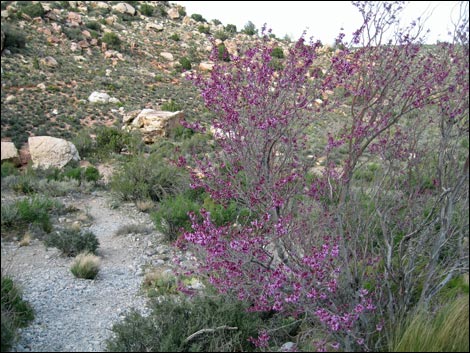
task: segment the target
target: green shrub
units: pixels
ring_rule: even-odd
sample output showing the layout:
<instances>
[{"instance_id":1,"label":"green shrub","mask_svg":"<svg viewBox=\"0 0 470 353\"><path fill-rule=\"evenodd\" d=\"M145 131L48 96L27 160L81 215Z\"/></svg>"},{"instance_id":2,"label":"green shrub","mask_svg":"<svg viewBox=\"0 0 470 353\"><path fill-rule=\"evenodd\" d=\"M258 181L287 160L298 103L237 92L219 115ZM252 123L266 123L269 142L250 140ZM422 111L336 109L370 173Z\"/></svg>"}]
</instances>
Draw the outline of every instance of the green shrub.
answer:
<instances>
[{"instance_id":1,"label":"green shrub","mask_svg":"<svg viewBox=\"0 0 470 353\"><path fill-rule=\"evenodd\" d=\"M95 252L99 246L99 242L95 234L90 231L84 231L73 228L66 228L59 231L57 231L46 236L44 242L47 247L55 247L62 251L64 255L72 257L84 252L88 252L95 253Z\"/></svg>"},{"instance_id":2,"label":"green shrub","mask_svg":"<svg viewBox=\"0 0 470 353\"><path fill-rule=\"evenodd\" d=\"M7 161L8 162L5 162L1 163L1 178L12 175L18 175L19 173L19 172L16 166L12 163Z\"/></svg>"},{"instance_id":3,"label":"green shrub","mask_svg":"<svg viewBox=\"0 0 470 353\"><path fill-rule=\"evenodd\" d=\"M97 275L99 271L100 263L99 258L95 255L86 252L77 255L73 262L71 267L71 271L75 277L79 278L88 279L94 279Z\"/></svg>"},{"instance_id":4,"label":"green shrub","mask_svg":"<svg viewBox=\"0 0 470 353\"><path fill-rule=\"evenodd\" d=\"M101 24L99 22L95 21L89 21L85 23L85 26L89 29L99 32L101 32Z\"/></svg>"},{"instance_id":5,"label":"green shrub","mask_svg":"<svg viewBox=\"0 0 470 353\"><path fill-rule=\"evenodd\" d=\"M181 230L189 231L191 228L191 222L188 215L188 212L198 212L200 208L199 204L195 202L182 193L177 196L165 199L157 206L157 210L151 214L151 217L154 222L156 229L164 235L167 241L175 241L179 235Z\"/></svg>"},{"instance_id":6,"label":"green shrub","mask_svg":"<svg viewBox=\"0 0 470 353\"><path fill-rule=\"evenodd\" d=\"M230 24L228 24L224 27L225 31L226 32L231 34L235 34L237 33L237 29L236 25Z\"/></svg>"},{"instance_id":7,"label":"green shrub","mask_svg":"<svg viewBox=\"0 0 470 353\"><path fill-rule=\"evenodd\" d=\"M258 32L255 25L254 26L253 22L249 21L245 26L243 30L242 29L242 33L246 34L251 36L257 34Z\"/></svg>"},{"instance_id":8,"label":"green shrub","mask_svg":"<svg viewBox=\"0 0 470 353\"><path fill-rule=\"evenodd\" d=\"M4 47L7 48L12 49L16 48L20 49L21 48L25 48L26 42L26 38L24 34L18 29L14 27L2 23L2 29L4 32L5 38Z\"/></svg>"},{"instance_id":9,"label":"green shrub","mask_svg":"<svg viewBox=\"0 0 470 353\"><path fill-rule=\"evenodd\" d=\"M203 207L210 212L211 220L218 226L228 225L233 224L237 222L242 223L246 223L249 217L249 213L248 209L241 208L237 203L233 201L225 206L217 203L208 196L204 200Z\"/></svg>"},{"instance_id":10,"label":"green shrub","mask_svg":"<svg viewBox=\"0 0 470 353\"><path fill-rule=\"evenodd\" d=\"M34 196L36 197L22 199L17 201L12 204L2 205L1 216L1 225L7 229L26 229L29 225L37 226L44 231L48 233L52 231L52 227L49 212L58 212L64 208L62 204L44 197Z\"/></svg>"},{"instance_id":11,"label":"green shrub","mask_svg":"<svg viewBox=\"0 0 470 353\"><path fill-rule=\"evenodd\" d=\"M205 34L209 34L210 32L210 28L205 26L206 25L199 25L198 27L198 31L201 33Z\"/></svg>"},{"instance_id":12,"label":"green shrub","mask_svg":"<svg viewBox=\"0 0 470 353\"><path fill-rule=\"evenodd\" d=\"M181 18L182 17L183 17L187 15L187 14L184 8L182 7L178 7L178 12Z\"/></svg>"},{"instance_id":13,"label":"green shrub","mask_svg":"<svg viewBox=\"0 0 470 353\"><path fill-rule=\"evenodd\" d=\"M198 14L193 14L192 13L191 18L198 22L207 22L202 15Z\"/></svg>"},{"instance_id":14,"label":"green shrub","mask_svg":"<svg viewBox=\"0 0 470 353\"><path fill-rule=\"evenodd\" d=\"M192 66L190 61L187 57L184 57L180 58L179 62L183 70L191 70Z\"/></svg>"},{"instance_id":15,"label":"green shrub","mask_svg":"<svg viewBox=\"0 0 470 353\"><path fill-rule=\"evenodd\" d=\"M160 299L152 301L152 312L148 317L144 317L136 312L132 312L120 323L114 325L112 330L115 334L115 338L107 341L107 347L109 351L122 352L139 352L143 351L166 352L217 352L254 351L255 347L247 338L258 336L258 331L266 327L259 313L246 312L247 306L241 302L235 301L228 296L220 296L215 298L207 297L197 297L192 301L180 301L169 298ZM213 331L205 332L199 331L205 329L213 329ZM228 327L234 327L237 329L225 329ZM192 335L192 339L187 339Z\"/></svg>"},{"instance_id":16,"label":"green shrub","mask_svg":"<svg viewBox=\"0 0 470 353\"><path fill-rule=\"evenodd\" d=\"M395 338L390 347L391 352L469 352L469 295L463 295L440 308L436 314L432 314L424 311L420 311L411 317L411 319L402 325L397 327Z\"/></svg>"},{"instance_id":17,"label":"green shrub","mask_svg":"<svg viewBox=\"0 0 470 353\"><path fill-rule=\"evenodd\" d=\"M77 27L78 28L71 28L65 27L63 30L63 31L69 40L77 41L84 40L85 38L83 34L81 29Z\"/></svg>"},{"instance_id":18,"label":"green shrub","mask_svg":"<svg viewBox=\"0 0 470 353\"><path fill-rule=\"evenodd\" d=\"M29 5L23 6L21 8L20 12L24 13L32 18L39 17L43 17L45 13L45 12L40 2L36 2Z\"/></svg>"},{"instance_id":19,"label":"green shrub","mask_svg":"<svg viewBox=\"0 0 470 353\"><path fill-rule=\"evenodd\" d=\"M161 110L166 111L174 112L182 110L181 109L181 107L171 99L169 101L162 104L161 106Z\"/></svg>"},{"instance_id":20,"label":"green shrub","mask_svg":"<svg viewBox=\"0 0 470 353\"><path fill-rule=\"evenodd\" d=\"M73 143L77 149L78 152L81 157L84 158L90 157L95 151L95 145L93 140L90 135L89 131L85 130L80 130L74 137L72 140Z\"/></svg>"},{"instance_id":21,"label":"green shrub","mask_svg":"<svg viewBox=\"0 0 470 353\"><path fill-rule=\"evenodd\" d=\"M212 22L213 24L217 26L222 24L222 22L221 21L217 19L213 19Z\"/></svg>"},{"instance_id":22,"label":"green shrub","mask_svg":"<svg viewBox=\"0 0 470 353\"><path fill-rule=\"evenodd\" d=\"M217 31L214 35L215 38L220 40L223 41L224 41L229 38L229 34L226 32L222 30L218 30L220 31Z\"/></svg>"},{"instance_id":23,"label":"green shrub","mask_svg":"<svg viewBox=\"0 0 470 353\"><path fill-rule=\"evenodd\" d=\"M102 38L102 42L107 44L111 49L116 49L116 50L120 49L121 44L121 40L118 35L113 32L108 32L104 34Z\"/></svg>"},{"instance_id":24,"label":"green shrub","mask_svg":"<svg viewBox=\"0 0 470 353\"><path fill-rule=\"evenodd\" d=\"M149 297L154 297L166 295L175 295L179 294L178 287L178 278L172 273L168 271L161 271L161 269L158 269L151 272L147 273L144 279L143 283L143 287L146 291Z\"/></svg>"},{"instance_id":25,"label":"green shrub","mask_svg":"<svg viewBox=\"0 0 470 353\"><path fill-rule=\"evenodd\" d=\"M228 62L231 60L230 57L230 56L224 44L222 43L221 42L218 46L218 58L219 60Z\"/></svg>"},{"instance_id":26,"label":"green shrub","mask_svg":"<svg viewBox=\"0 0 470 353\"><path fill-rule=\"evenodd\" d=\"M176 141L184 140L190 138L193 134L194 136L194 130L178 125L170 131L169 136L171 138L175 140Z\"/></svg>"},{"instance_id":27,"label":"green shrub","mask_svg":"<svg viewBox=\"0 0 470 353\"><path fill-rule=\"evenodd\" d=\"M129 139L129 134L123 131L116 128L102 126L97 129L96 134L96 149L102 152L109 152L120 153L128 145Z\"/></svg>"},{"instance_id":28,"label":"green shrub","mask_svg":"<svg viewBox=\"0 0 470 353\"><path fill-rule=\"evenodd\" d=\"M21 293L11 278L2 275L1 278L1 351L5 352L11 349L17 334L16 333L18 328L27 326L34 318L34 314L33 309L30 304L23 300Z\"/></svg>"},{"instance_id":29,"label":"green shrub","mask_svg":"<svg viewBox=\"0 0 470 353\"><path fill-rule=\"evenodd\" d=\"M170 39L177 42L180 41L180 36L176 33L172 34L169 38Z\"/></svg>"},{"instance_id":30,"label":"green shrub","mask_svg":"<svg viewBox=\"0 0 470 353\"><path fill-rule=\"evenodd\" d=\"M187 176L182 174L182 170L171 164L158 154L153 154L148 157L141 155L136 155L119 170L113 175L110 184L113 195L119 200L124 201L135 201L149 199L158 202L165 198L176 194L183 186L188 184Z\"/></svg>"},{"instance_id":31,"label":"green shrub","mask_svg":"<svg viewBox=\"0 0 470 353\"><path fill-rule=\"evenodd\" d=\"M14 313L14 320L15 326L20 327L25 327L28 323L34 319L34 313L33 309L30 304L23 300L22 296L20 291L11 278L2 275L1 280L1 300L2 312L4 308L5 309Z\"/></svg>"},{"instance_id":32,"label":"green shrub","mask_svg":"<svg viewBox=\"0 0 470 353\"><path fill-rule=\"evenodd\" d=\"M83 178L87 181L96 183L101 177L98 169L92 166L87 166L83 172Z\"/></svg>"},{"instance_id":33,"label":"green shrub","mask_svg":"<svg viewBox=\"0 0 470 353\"><path fill-rule=\"evenodd\" d=\"M284 57L284 53L281 47L276 47L272 50L271 55L271 57L281 59L285 58Z\"/></svg>"},{"instance_id":34,"label":"green shrub","mask_svg":"<svg viewBox=\"0 0 470 353\"><path fill-rule=\"evenodd\" d=\"M155 7L151 5L145 3L140 6L140 11L142 14L142 15L150 17L153 16L155 9Z\"/></svg>"}]
</instances>

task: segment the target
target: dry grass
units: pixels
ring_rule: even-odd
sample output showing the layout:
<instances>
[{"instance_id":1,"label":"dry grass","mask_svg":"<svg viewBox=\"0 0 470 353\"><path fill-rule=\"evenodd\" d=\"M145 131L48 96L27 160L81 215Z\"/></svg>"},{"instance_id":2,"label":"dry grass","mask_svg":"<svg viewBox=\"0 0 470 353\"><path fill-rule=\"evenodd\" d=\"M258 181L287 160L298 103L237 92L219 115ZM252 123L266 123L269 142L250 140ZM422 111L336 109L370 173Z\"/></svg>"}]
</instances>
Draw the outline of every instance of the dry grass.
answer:
<instances>
[{"instance_id":1,"label":"dry grass","mask_svg":"<svg viewBox=\"0 0 470 353\"><path fill-rule=\"evenodd\" d=\"M18 245L21 247L25 246L29 246L31 242L32 238L31 234L30 232L26 232L23 236L21 240L20 240Z\"/></svg>"},{"instance_id":2,"label":"dry grass","mask_svg":"<svg viewBox=\"0 0 470 353\"><path fill-rule=\"evenodd\" d=\"M72 264L71 271L75 276L75 277L87 279L94 279L99 272L100 262L99 258L97 256L90 253L82 253L77 255Z\"/></svg>"},{"instance_id":3,"label":"dry grass","mask_svg":"<svg viewBox=\"0 0 470 353\"><path fill-rule=\"evenodd\" d=\"M463 295L440 308L435 315L424 311L419 312L397 330L397 334L395 339L391 346L390 351L395 352L469 352L469 295Z\"/></svg>"}]
</instances>

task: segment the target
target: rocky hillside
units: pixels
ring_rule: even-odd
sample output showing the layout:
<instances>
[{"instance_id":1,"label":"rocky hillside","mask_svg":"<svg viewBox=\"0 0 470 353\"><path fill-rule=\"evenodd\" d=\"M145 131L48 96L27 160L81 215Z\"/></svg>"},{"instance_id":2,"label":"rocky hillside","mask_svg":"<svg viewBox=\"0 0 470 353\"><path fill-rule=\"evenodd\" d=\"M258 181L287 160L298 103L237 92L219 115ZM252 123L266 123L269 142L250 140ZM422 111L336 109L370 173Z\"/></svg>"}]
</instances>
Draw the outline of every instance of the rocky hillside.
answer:
<instances>
[{"instance_id":1,"label":"rocky hillside","mask_svg":"<svg viewBox=\"0 0 470 353\"><path fill-rule=\"evenodd\" d=\"M235 26L214 20L209 22L197 14L187 14L183 7L164 1L132 1L125 3L110 1L1 1L2 58L1 121L2 141L13 141L18 149L24 145L29 136L47 135L69 139L84 127L95 125L120 125L127 112L144 108L159 109L165 104L175 110L184 110L186 118L197 118L206 113L196 90L185 78L188 72L212 69L209 57L213 46L211 39L219 46L223 44L230 54L235 55L258 37L238 32ZM286 50L289 43L273 38L272 45ZM92 102L98 93L103 93L97 102Z\"/></svg>"}]
</instances>

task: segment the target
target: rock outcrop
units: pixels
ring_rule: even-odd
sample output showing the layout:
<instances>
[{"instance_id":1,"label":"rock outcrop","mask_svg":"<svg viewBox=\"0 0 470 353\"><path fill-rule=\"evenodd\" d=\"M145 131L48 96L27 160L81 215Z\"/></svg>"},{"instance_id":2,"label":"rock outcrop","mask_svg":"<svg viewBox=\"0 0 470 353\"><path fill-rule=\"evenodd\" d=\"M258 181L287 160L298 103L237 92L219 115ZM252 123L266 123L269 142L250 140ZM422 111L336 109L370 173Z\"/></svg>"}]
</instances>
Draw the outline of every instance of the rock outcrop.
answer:
<instances>
[{"instance_id":1,"label":"rock outcrop","mask_svg":"<svg viewBox=\"0 0 470 353\"><path fill-rule=\"evenodd\" d=\"M29 149L34 168L42 168L46 169L51 167L62 168L67 165L71 161L79 161L80 159L78 152L74 144L63 139L47 136L36 136L28 138Z\"/></svg>"},{"instance_id":2,"label":"rock outcrop","mask_svg":"<svg viewBox=\"0 0 470 353\"><path fill-rule=\"evenodd\" d=\"M20 160L18 152L13 142L3 142L2 140L1 145L1 162L7 161L11 162L16 165L20 165Z\"/></svg>"}]
</instances>

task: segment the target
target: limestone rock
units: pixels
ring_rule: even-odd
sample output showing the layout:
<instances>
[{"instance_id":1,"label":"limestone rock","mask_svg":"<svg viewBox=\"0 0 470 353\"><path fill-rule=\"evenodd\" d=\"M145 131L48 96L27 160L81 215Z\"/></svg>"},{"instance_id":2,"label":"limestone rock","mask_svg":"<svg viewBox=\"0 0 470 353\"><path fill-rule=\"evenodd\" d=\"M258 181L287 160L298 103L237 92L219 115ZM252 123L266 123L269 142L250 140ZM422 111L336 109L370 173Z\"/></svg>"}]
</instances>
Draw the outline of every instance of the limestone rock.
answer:
<instances>
[{"instance_id":1,"label":"limestone rock","mask_svg":"<svg viewBox=\"0 0 470 353\"><path fill-rule=\"evenodd\" d=\"M46 66L54 68L58 66L59 66L59 64L56 60L56 59L50 56L44 57L46 58L41 59L41 63Z\"/></svg>"},{"instance_id":2,"label":"limestone rock","mask_svg":"<svg viewBox=\"0 0 470 353\"><path fill-rule=\"evenodd\" d=\"M178 19L180 16L179 12L177 8L171 8L167 13L168 17L173 20Z\"/></svg>"},{"instance_id":3,"label":"limestone rock","mask_svg":"<svg viewBox=\"0 0 470 353\"><path fill-rule=\"evenodd\" d=\"M167 52L161 52L160 55L161 56L169 61L173 61L174 59L173 55L171 53Z\"/></svg>"},{"instance_id":4,"label":"limestone rock","mask_svg":"<svg viewBox=\"0 0 470 353\"><path fill-rule=\"evenodd\" d=\"M129 4L127 3L118 3L112 7L113 9L114 10L124 14L128 14L132 16L134 16L136 12L135 8Z\"/></svg>"},{"instance_id":5,"label":"limestone rock","mask_svg":"<svg viewBox=\"0 0 470 353\"><path fill-rule=\"evenodd\" d=\"M204 62L201 62L199 65L199 70L204 71L212 71L212 70L214 66L214 62L208 61Z\"/></svg>"},{"instance_id":6,"label":"limestone rock","mask_svg":"<svg viewBox=\"0 0 470 353\"><path fill-rule=\"evenodd\" d=\"M163 25L155 23L149 22L151 23L147 23L145 27L147 31L148 30L154 30L158 32L159 31L163 31L164 28Z\"/></svg>"},{"instance_id":7,"label":"limestone rock","mask_svg":"<svg viewBox=\"0 0 470 353\"><path fill-rule=\"evenodd\" d=\"M111 98L107 93L94 91L88 98L88 100L92 103L102 103L104 104L109 103L110 98Z\"/></svg>"},{"instance_id":8,"label":"limestone rock","mask_svg":"<svg viewBox=\"0 0 470 353\"><path fill-rule=\"evenodd\" d=\"M182 111L173 112L165 111L159 111L151 109L144 109L137 114L136 111L131 112L124 116L123 121L126 125L122 128L128 131L133 130L138 130L142 133L143 139L145 143L153 143L159 139L159 138L168 136L170 130L178 126L179 122L184 116Z\"/></svg>"},{"instance_id":9,"label":"limestone rock","mask_svg":"<svg viewBox=\"0 0 470 353\"><path fill-rule=\"evenodd\" d=\"M1 162L7 161L11 162L16 165L20 165L20 160L18 152L13 142L3 142L2 140L1 145Z\"/></svg>"},{"instance_id":10,"label":"limestone rock","mask_svg":"<svg viewBox=\"0 0 470 353\"><path fill-rule=\"evenodd\" d=\"M37 136L33 137L29 137L28 141L29 149L33 163L33 168L47 168L51 167L62 168L72 160L79 161L80 159L78 152L74 144L63 139L47 136Z\"/></svg>"}]
</instances>

